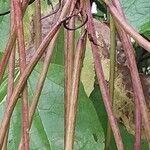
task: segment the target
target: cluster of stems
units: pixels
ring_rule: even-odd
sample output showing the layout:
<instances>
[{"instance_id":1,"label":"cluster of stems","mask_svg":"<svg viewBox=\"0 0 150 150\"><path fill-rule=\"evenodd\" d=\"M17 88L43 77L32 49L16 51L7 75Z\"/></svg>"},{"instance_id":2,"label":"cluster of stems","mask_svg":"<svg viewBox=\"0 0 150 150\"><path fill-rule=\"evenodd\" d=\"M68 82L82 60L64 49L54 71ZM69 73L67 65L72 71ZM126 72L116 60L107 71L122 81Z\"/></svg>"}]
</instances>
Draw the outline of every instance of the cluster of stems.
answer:
<instances>
[{"instance_id":1,"label":"cluster of stems","mask_svg":"<svg viewBox=\"0 0 150 150\"><path fill-rule=\"evenodd\" d=\"M24 36L23 16L28 6L28 0L20 1L22 0L11 0L11 33L3 56L0 65L0 84L1 84L5 70L8 65L8 86L6 106L3 118L0 125L0 149L6 149L9 132L9 128L10 120L20 94L22 99L22 134L19 149L29 150L29 130L30 130L33 118L46 77L53 52L59 32L60 27L65 25L67 19L68 28L64 31L65 37L65 41L64 56L65 60L64 65L64 72L65 76L64 83L64 110L65 108L64 121L65 132L64 141L64 149L69 150L73 149L77 109L78 105L78 98L80 78L85 51L87 37L91 43L91 47L96 74L101 92L102 94L105 107L108 117L109 125L108 123L107 139L105 145L105 149L110 149L111 133L113 133L116 143L117 148L120 150L124 150L121 134L112 108L113 104L114 87L115 63L116 36L115 32L118 32L125 52L132 79L135 104L135 142L134 146L135 150L140 150L141 134L141 123L143 119L143 123L147 140L150 146L150 125L148 112L138 72L134 55L134 51L129 36L133 37L143 48L150 52L150 43L146 40L127 23L118 0L114 0L110 1L104 0L108 8L111 15L111 19L110 23L111 29L111 57L110 80L109 88L107 85L102 68L100 55L98 52L99 47L97 41L93 18L91 11L91 5L90 0L83 1L81 0L62 0L59 9L56 13L59 15L58 19L54 22L52 27L44 39L41 38L41 5L40 0L35 0L35 45L36 51L27 65L26 60L26 52ZM44 53L46 50L46 55L43 61L43 66L33 95L32 102L29 107L28 100L28 88L27 81L34 68ZM14 88L15 76L15 49L17 43L19 57L20 77L15 87ZM82 23L80 30L81 34L77 42L76 43L75 36L76 29L75 26L75 18L78 14Z\"/></svg>"}]
</instances>

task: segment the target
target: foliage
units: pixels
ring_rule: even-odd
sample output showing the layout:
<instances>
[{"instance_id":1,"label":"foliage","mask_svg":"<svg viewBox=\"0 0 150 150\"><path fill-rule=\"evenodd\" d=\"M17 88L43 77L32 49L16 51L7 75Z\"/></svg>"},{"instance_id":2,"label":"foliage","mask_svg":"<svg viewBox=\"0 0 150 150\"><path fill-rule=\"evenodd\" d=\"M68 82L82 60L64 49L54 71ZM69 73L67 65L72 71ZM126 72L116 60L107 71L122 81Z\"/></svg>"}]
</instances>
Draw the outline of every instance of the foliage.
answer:
<instances>
[{"instance_id":1,"label":"foliage","mask_svg":"<svg viewBox=\"0 0 150 150\"><path fill-rule=\"evenodd\" d=\"M65 43L64 28L61 28L57 39L52 58L48 72L45 82L44 87L40 96L40 100L34 115L32 126L30 132L30 149L46 149L59 150L63 149L64 145L64 76L64 51ZM76 125L75 140L75 149L79 150L104 149L104 144L106 136L107 124L108 118L103 101L100 90L98 85L94 84L95 70L93 63L91 59L92 55L89 51L90 49L89 42L88 40L87 45L87 51L85 57L79 91L79 100L78 104ZM121 0L124 11L127 18L131 25L141 33L149 39L150 37L150 21L149 23L150 13L149 14L150 5L149 0ZM9 137L8 142L8 149L17 149L20 142L21 134L21 113L22 109L21 104L21 99L19 99L13 113L12 118L10 125ZM0 60L6 46L8 39L10 31L10 15L5 16L0 16ZM32 72L28 81L29 95L29 100L31 105L31 100L33 96L36 85L41 72L43 61L39 62L35 68ZM7 95L8 77L8 70L6 70L0 87L0 120L3 116L3 114L6 107L5 103ZM121 124L119 124L119 128L120 128L125 147L128 150L133 149L134 140L134 136L127 132L126 128ZM32 5L25 14L24 25L25 38L27 43L29 42L30 33L29 31L31 15L34 13L34 6ZM92 16L100 20L104 17L102 16L107 13L106 6L102 1L92 0L97 3L98 13ZM9 8L9 2L4 0L0 2L0 13L7 11ZM19 78L19 70L16 66L15 71L15 85ZM117 149L114 137L112 137L111 142L111 147L113 150ZM44 1L42 1L42 8L47 9L42 12L48 12L50 7L46 5ZM146 140L142 140L141 145L144 150L148 149L147 145ZM76 37L76 42L80 35L81 30L75 31ZM139 52L137 49L137 57L140 55L141 48Z\"/></svg>"},{"instance_id":2,"label":"foliage","mask_svg":"<svg viewBox=\"0 0 150 150\"><path fill-rule=\"evenodd\" d=\"M99 88L100 87L96 84L95 83L94 89L91 94L90 96L90 100L91 99L96 110L97 114L99 118L100 123L101 122L103 130L104 130L105 137L106 137L107 127L106 129L107 125L107 120L108 120L106 111L103 103L101 94ZM124 145L126 150L130 150L133 149L134 145L134 136L132 134L128 133L124 126L121 124L119 124L120 130L121 130L121 134L123 139L124 142L125 140ZM144 150L148 149L148 146L146 140L142 140L142 149ZM115 144L114 137L111 140L111 146L110 146L113 150L117 150L117 148Z\"/></svg>"},{"instance_id":3,"label":"foliage","mask_svg":"<svg viewBox=\"0 0 150 150\"><path fill-rule=\"evenodd\" d=\"M63 84L64 82L63 67L59 65L55 64L51 64L49 70L42 93L40 97L40 101L36 112L34 116L34 119L30 133L31 137L31 140L30 144L32 149L42 149L44 146L44 149L60 150L63 149L63 136L64 138L63 127L64 120L63 117L64 112L63 109L63 102L64 92ZM104 145L103 140L104 142L104 137L102 128L91 102L87 96L85 92L82 83L80 86L79 103L76 132L75 139L75 145L76 149L82 149L89 150L94 148L96 150L103 149ZM18 145L20 142L20 136L21 122L18 120L21 120L21 102L20 99L13 114L13 118L11 123L10 132L9 142L8 149L17 149ZM37 65L32 74L29 80L29 85L30 99L32 98L34 91L40 72L42 63ZM3 112L5 105L3 100L0 106L0 112ZM0 97L2 101L3 97L0 93L1 97ZM1 89L1 94L3 90ZM1 116L2 118L2 113Z\"/></svg>"},{"instance_id":4,"label":"foliage","mask_svg":"<svg viewBox=\"0 0 150 150\"><path fill-rule=\"evenodd\" d=\"M149 0L121 0L124 11L125 14L129 22L139 31L142 25L147 22L149 21L150 15L149 11L150 5Z\"/></svg>"}]
</instances>

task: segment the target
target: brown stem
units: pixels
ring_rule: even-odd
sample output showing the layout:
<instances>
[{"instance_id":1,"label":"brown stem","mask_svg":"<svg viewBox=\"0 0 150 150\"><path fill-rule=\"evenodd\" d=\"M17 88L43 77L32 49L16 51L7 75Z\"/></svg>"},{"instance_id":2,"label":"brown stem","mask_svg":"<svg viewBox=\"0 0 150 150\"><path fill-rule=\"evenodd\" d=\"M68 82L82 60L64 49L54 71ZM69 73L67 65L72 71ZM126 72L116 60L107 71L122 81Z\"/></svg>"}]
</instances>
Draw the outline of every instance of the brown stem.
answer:
<instances>
[{"instance_id":1,"label":"brown stem","mask_svg":"<svg viewBox=\"0 0 150 150\"><path fill-rule=\"evenodd\" d=\"M128 37L124 31L118 26L117 28L122 41L123 47L125 51L129 66L129 67L131 74L132 83L135 96L135 104L138 109L140 109L143 119L144 127L146 132L145 133L149 142L150 142L150 124L149 120L148 109L146 105L145 99L142 87L140 79L138 72L138 71L135 59L134 52L133 48L130 42L129 41ZM140 103L140 107L139 108L137 107Z\"/></svg>"},{"instance_id":2,"label":"brown stem","mask_svg":"<svg viewBox=\"0 0 150 150\"><path fill-rule=\"evenodd\" d=\"M100 56L98 52L99 51L98 48L97 44L96 35L95 31L94 24L91 12L90 9L91 11L90 4L90 0L86 1L86 12L88 16L87 28L89 35L90 40L94 40L95 41L91 41L91 45L93 54L94 61L96 73L98 80L99 85L101 90L104 103L108 116L109 121L113 132L117 147L120 150L124 150L124 145L123 145L121 136L119 128L117 122L113 113L111 102L111 100L104 76L104 74L102 68Z\"/></svg>"},{"instance_id":3,"label":"brown stem","mask_svg":"<svg viewBox=\"0 0 150 150\"><path fill-rule=\"evenodd\" d=\"M34 30L35 28L35 48L37 49L38 48L40 44L42 39L40 38L42 38L41 23L41 4L40 0L35 0L35 19L34 20L35 26Z\"/></svg>"},{"instance_id":4,"label":"brown stem","mask_svg":"<svg viewBox=\"0 0 150 150\"><path fill-rule=\"evenodd\" d=\"M56 40L59 32L58 31L50 43L48 47L48 51L47 51L46 55L42 69L39 79L37 83L35 93L34 91L32 102L30 107L29 118L29 122L31 128L31 125L33 118L34 113L38 103L41 92L44 85L44 84L46 77L48 71L52 56L55 44L56 44Z\"/></svg>"},{"instance_id":5,"label":"brown stem","mask_svg":"<svg viewBox=\"0 0 150 150\"><path fill-rule=\"evenodd\" d=\"M26 67L26 60L25 43L24 39L23 24L23 17L21 8L21 4L20 0L14 0L13 3L14 5L15 19L17 30L18 50L19 48L19 62L21 75L22 75ZM27 83L26 83L24 88L22 92L22 128L23 144L23 149L25 150L29 150L29 126L28 115L29 117L28 110L28 92Z\"/></svg>"},{"instance_id":6,"label":"brown stem","mask_svg":"<svg viewBox=\"0 0 150 150\"><path fill-rule=\"evenodd\" d=\"M73 72L74 60L74 53L75 37L75 31L73 31L65 30L65 51L64 53L65 57L64 55L65 70L64 89L64 108L65 112L64 117L65 115L64 122L64 131L65 129L64 136L64 142L66 139L66 133L68 118L69 109L70 103L69 104L71 91L72 79ZM69 23L69 27L72 28L76 27L75 26L75 21L74 16L70 21Z\"/></svg>"},{"instance_id":7,"label":"brown stem","mask_svg":"<svg viewBox=\"0 0 150 150\"><path fill-rule=\"evenodd\" d=\"M66 133L65 150L72 150L73 148L74 135L75 129L76 116L77 112L78 97L79 87L81 71L82 66L85 52L86 37L86 33L83 33L83 34L80 38L78 42L75 56L74 63L74 67L72 79L72 86L70 96L70 100L69 104L70 104L68 117L68 121L67 126Z\"/></svg>"}]
</instances>

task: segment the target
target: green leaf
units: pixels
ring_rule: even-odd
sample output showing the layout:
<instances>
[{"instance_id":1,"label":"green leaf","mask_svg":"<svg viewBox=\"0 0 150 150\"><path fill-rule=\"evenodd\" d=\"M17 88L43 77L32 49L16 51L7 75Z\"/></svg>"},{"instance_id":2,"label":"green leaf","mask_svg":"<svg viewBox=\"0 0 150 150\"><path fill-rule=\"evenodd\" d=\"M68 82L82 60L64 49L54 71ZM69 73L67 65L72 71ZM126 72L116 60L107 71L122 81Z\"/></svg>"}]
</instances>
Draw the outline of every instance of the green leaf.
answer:
<instances>
[{"instance_id":1,"label":"green leaf","mask_svg":"<svg viewBox=\"0 0 150 150\"><path fill-rule=\"evenodd\" d=\"M0 52L0 62L4 53L2 52Z\"/></svg>"},{"instance_id":2,"label":"green leaf","mask_svg":"<svg viewBox=\"0 0 150 150\"><path fill-rule=\"evenodd\" d=\"M64 28L61 28L58 36L54 50L52 59L52 63L54 63L60 65L64 65Z\"/></svg>"},{"instance_id":3,"label":"green leaf","mask_svg":"<svg viewBox=\"0 0 150 150\"><path fill-rule=\"evenodd\" d=\"M131 22L131 25L139 31L141 26L145 23L149 21L150 21L150 1L148 0L121 0L124 11L125 14L129 22L130 24Z\"/></svg>"},{"instance_id":4,"label":"green leaf","mask_svg":"<svg viewBox=\"0 0 150 150\"><path fill-rule=\"evenodd\" d=\"M6 95L7 91L7 79L8 78L4 79L0 86L0 102L3 100Z\"/></svg>"},{"instance_id":5,"label":"green leaf","mask_svg":"<svg viewBox=\"0 0 150 150\"><path fill-rule=\"evenodd\" d=\"M86 47L86 49L84 61L82 70L81 79L84 86L84 88L88 96L89 96L93 89L95 77L95 73L94 69L93 58L92 54L91 47L89 40L87 40Z\"/></svg>"},{"instance_id":6,"label":"green leaf","mask_svg":"<svg viewBox=\"0 0 150 150\"><path fill-rule=\"evenodd\" d=\"M8 77L8 71L6 70L1 83L0 86L0 102L3 100L7 93ZM18 68L16 68L15 71L15 82L18 80L19 72Z\"/></svg>"},{"instance_id":7,"label":"green leaf","mask_svg":"<svg viewBox=\"0 0 150 150\"><path fill-rule=\"evenodd\" d=\"M100 92L99 87L98 85L95 85L95 87L90 96L90 98L92 101L96 111L99 118L99 120L103 128L105 135L106 138L107 125L107 121L108 119L106 111L104 105L102 98L102 96ZM123 127L120 123L119 126L121 133L124 145L126 150L130 150L133 149L134 145L134 136L132 134L128 133L124 126ZM141 143L141 145L143 150L147 150L148 148L148 146L146 140L142 140ZM110 146L112 150L117 150L117 148L115 142L114 137L112 137L111 146Z\"/></svg>"},{"instance_id":8,"label":"green leaf","mask_svg":"<svg viewBox=\"0 0 150 150\"><path fill-rule=\"evenodd\" d=\"M40 97L40 101L36 112L30 133L31 136L30 141L30 149L33 150L39 149L48 150L50 149L55 150L63 150L64 126L63 127L64 121L64 103L63 105L64 97L64 90L63 85L64 81L64 70L62 66L54 64L51 64L48 73L42 93ZM82 149L83 150L92 150L90 149L98 150L104 148L104 136L102 128L94 108L91 101L90 101L85 93L82 83L80 86L79 103L77 119L76 125L75 144L75 149L78 150ZM19 101L18 104L13 115L13 120L12 118L9 140L9 149L16 149L19 143L20 135L20 126L21 128L20 122L21 106ZM30 99L33 94L39 75L41 71L41 63L36 68L31 75L28 86L29 90ZM0 111L3 112L3 102L0 106Z\"/></svg>"},{"instance_id":9,"label":"green leaf","mask_svg":"<svg viewBox=\"0 0 150 150\"><path fill-rule=\"evenodd\" d=\"M1 0L0 3L0 13L3 13L8 11L10 6L10 1L8 0Z\"/></svg>"},{"instance_id":10,"label":"green leaf","mask_svg":"<svg viewBox=\"0 0 150 150\"><path fill-rule=\"evenodd\" d=\"M147 22L141 26L140 30L140 34L141 33L145 36L150 40L150 21L148 22Z\"/></svg>"},{"instance_id":11,"label":"green leaf","mask_svg":"<svg viewBox=\"0 0 150 150\"><path fill-rule=\"evenodd\" d=\"M6 46L7 41L9 36L10 28L10 22L9 17L10 19L9 15L6 16L2 17L4 16L0 16L0 51L3 52Z\"/></svg>"},{"instance_id":12,"label":"green leaf","mask_svg":"<svg viewBox=\"0 0 150 150\"><path fill-rule=\"evenodd\" d=\"M10 22L9 18L10 20L10 15L6 15L4 16L0 16L0 51L4 51L4 49L5 49L9 34L10 30ZM0 13L3 13L8 11L9 9L9 1L5 0L1 0L0 3Z\"/></svg>"}]
</instances>

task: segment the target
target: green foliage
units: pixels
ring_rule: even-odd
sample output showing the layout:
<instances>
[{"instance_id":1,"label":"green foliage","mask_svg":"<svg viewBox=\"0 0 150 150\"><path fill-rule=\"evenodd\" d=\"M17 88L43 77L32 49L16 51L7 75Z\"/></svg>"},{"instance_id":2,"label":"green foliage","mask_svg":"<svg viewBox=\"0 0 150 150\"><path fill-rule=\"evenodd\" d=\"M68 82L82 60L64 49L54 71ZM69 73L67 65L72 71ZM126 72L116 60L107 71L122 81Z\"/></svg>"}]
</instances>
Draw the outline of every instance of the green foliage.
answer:
<instances>
[{"instance_id":1,"label":"green foliage","mask_svg":"<svg viewBox=\"0 0 150 150\"><path fill-rule=\"evenodd\" d=\"M145 23L140 27L140 33L142 34L150 40L150 21Z\"/></svg>"},{"instance_id":2,"label":"green foliage","mask_svg":"<svg viewBox=\"0 0 150 150\"><path fill-rule=\"evenodd\" d=\"M91 2L95 2L97 7L97 14L93 14L93 17L100 20L104 20L104 18L105 20L104 15L106 16L107 14L107 10L106 6L104 2L100 0L94 0Z\"/></svg>"},{"instance_id":3,"label":"green foliage","mask_svg":"<svg viewBox=\"0 0 150 150\"><path fill-rule=\"evenodd\" d=\"M4 53L2 52L0 52L0 62Z\"/></svg>"},{"instance_id":4,"label":"green foliage","mask_svg":"<svg viewBox=\"0 0 150 150\"><path fill-rule=\"evenodd\" d=\"M7 16L0 16L0 50L1 52L5 50L3 49L5 49L8 38L10 31L10 15L5 15ZM0 3L0 13L7 12L9 9L9 1L5 0L1 0Z\"/></svg>"},{"instance_id":5,"label":"green foliage","mask_svg":"<svg viewBox=\"0 0 150 150\"><path fill-rule=\"evenodd\" d=\"M64 76L64 70L62 66L54 64L51 64L48 73L42 93L40 97L40 101L35 115L34 114L34 119L30 133L31 137L30 142L31 149L36 149L59 150L63 149L63 145L64 129L63 125L64 123L64 109L63 111L64 105L63 103L64 99L64 89L63 85L64 81L63 82ZM76 127L75 142L75 149L89 150L94 149L96 150L105 148L103 143L104 137L102 128L92 103L88 98L85 92L82 83L80 86L79 103ZM20 99L14 111L11 123L8 149L17 149L20 140L21 118L21 105ZM33 72L30 78L28 84L30 101L32 98L34 89L35 89L41 69L41 64L39 64ZM4 108L4 101L0 105L0 112L3 112Z\"/></svg>"},{"instance_id":6,"label":"green foliage","mask_svg":"<svg viewBox=\"0 0 150 150\"><path fill-rule=\"evenodd\" d=\"M3 13L9 10L10 4L9 0L1 0L0 3L0 13Z\"/></svg>"},{"instance_id":7,"label":"green foliage","mask_svg":"<svg viewBox=\"0 0 150 150\"><path fill-rule=\"evenodd\" d=\"M147 22L149 21L150 15L150 1L148 0L121 0L122 5L124 10L124 12L129 22L130 24L131 22L131 25L139 31L141 26Z\"/></svg>"},{"instance_id":8,"label":"green foliage","mask_svg":"<svg viewBox=\"0 0 150 150\"><path fill-rule=\"evenodd\" d=\"M6 96L7 91L8 79L8 72L6 69L4 76L2 80L2 83L0 85L0 103ZM18 80L19 72L17 68L15 70L15 82Z\"/></svg>"},{"instance_id":9,"label":"green foliage","mask_svg":"<svg viewBox=\"0 0 150 150\"><path fill-rule=\"evenodd\" d=\"M150 65L150 53L148 52L136 43L134 45L136 52L136 58L139 71L139 72L144 73L148 75L150 75L150 67L149 69ZM145 23L140 27L140 34L145 38L150 41L150 21Z\"/></svg>"},{"instance_id":10,"label":"green foliage","mask_svg":"<svg viewBox=\"0 0 150 150\"><path fill-rule=\"evenodd\" d=\"M95 87L90 96L90 98L92 101L96 111L99 118L99 120L101 124L104 131L105 136L106 138L107 123L107 119L108 119L106 111L104 105L101 94L99 88L100 87L96 84L95 83ZM120 124L119 125L119 126L121 133L124 145L126 150L132 150L134 145L134 136L130 134L126 131L125 127ZM110 146L112 150L117 150L116 145L114 139L114 137L112 137L111 144L111 146ZM142 140L141 142L142 148L143 150L147 150L148 148L148 146L145 140Z\"/></svg>"},{"instance_id":11,"label":"green foliage","mask_svg":"<svg viewBox=\"0 0 150 150\"><path fill-rule=\"evenodd\" d=\"M62 28L61 27L58 38L57 39L53 54L52 63L59 64L60 65L64 65L64 29Z\"/></svg>"},{"instance_id":12,"label":"green foliage","mask_svg":"<svg viewBox=\"0 0 150 150\"><path fill-rule=\"evenodd\" d=\"M54 51L52 62L49 69L48 73L42 93L40 97L40 101L37 108L30 133L30 145L31 149L46 149L59 150L63 149L64 127L64 84L64 67L63 69L64 61L64 30L65 29L61 28ZM91 94L89 99L84 89L85 85L89 94L92 88L87 88L89 85L93 84L92 76L94 71L91 59L86 59L84 63L83 70L86 75L89 70L92 69L90 76L86 76L85 83L90 77L90 84L88 83L83 86L80 82L80 87L79 102L77 120L76 124L75 145L75 150L89 150L93 149L96 150L100 150L104 149L104 138L106 134L107 124L107 115L99 89L99 88L96 84ZM149 9L150 5L149 0L122 0L122 5L128 20L139 31L149 38L150 36L150 22L147 22L150 17ZM10 128L8 149L17 149L20 141L21 119L21 101L19 100L16 107L11 121ZM10 31L10 19L9 15L0 17L0 51L3 51L5 49L8 38ZM30 103L41 71L42 65L38 64L32 73L30 78L28 82L29 90L29 97ZM0 118L2 118L4 112L5 106L4 102L5 100L7 89L7 80L8 76L6 72L0 87ZM133 149L134 140L134 136L128 133L124 127L119 124L124 144L127 150ZM26 12L25 23L25 37L28 38L27 32L29 25L30 17L33 12L34 5L31 5L31 12ZM98 17L102 15L107 13L105 6L102 2L98 3L98 0L94 0L98 6ZM0 13L7 11L9 8L9 2L5 0L0 0ZM45 10L42 12L48 12L50 7L51 6L47 6L46 2L42 0L42 6ZM114 138L112 138L111 147L113 150L117 149L115 143ZM145 140L142 140L142 149L144 150L148 149ZM92 54L86 53L86 57L88 58L88 56L92 57ZM16 72L16 81L18 78L18 69ZM79 35L76 31L76 39L78 39ZM85 77L83 75L82 79ZM1 52L0 55L1 58Z\"/></svg>"}]
</instances>

